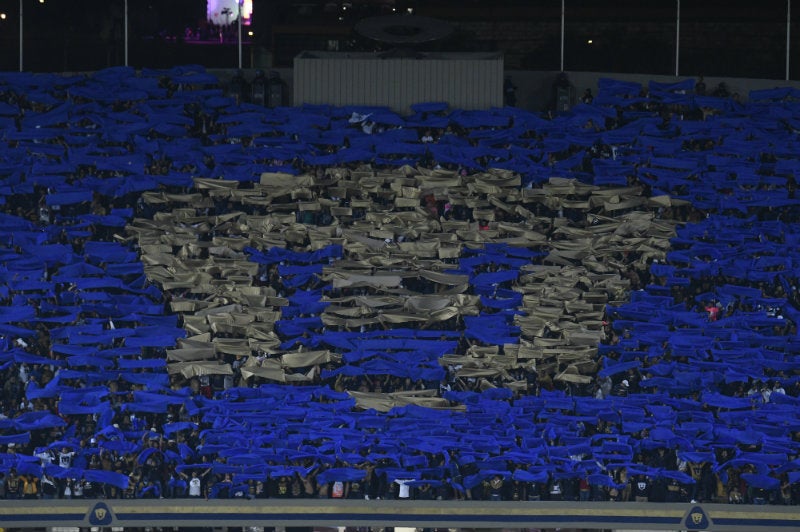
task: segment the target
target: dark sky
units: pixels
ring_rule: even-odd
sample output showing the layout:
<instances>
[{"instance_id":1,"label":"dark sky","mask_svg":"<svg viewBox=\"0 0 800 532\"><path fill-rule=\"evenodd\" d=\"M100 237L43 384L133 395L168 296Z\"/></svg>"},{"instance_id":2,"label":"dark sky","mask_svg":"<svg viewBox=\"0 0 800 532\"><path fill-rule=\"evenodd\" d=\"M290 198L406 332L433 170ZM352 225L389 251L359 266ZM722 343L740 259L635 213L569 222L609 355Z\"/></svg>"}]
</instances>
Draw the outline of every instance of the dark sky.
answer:
<instances>
[{"instance_id":1,"label":"dark sky","mask_svg":"<svg viewBox=\"0 0 800 532\"><path fill-rule=\"evenodd\" d=\"M375 45L350 34L350 29L361 16L390 12L392 4L400 11L411 6L416 14L444 19L459 28L451 40L433 46L455 50L501 50L506 52L507 64L518 68L549 69L557 68L561 0L348 0L348 11L341 11L342 3L329 0L255 0L254 43L273 53L279 62L289 63L299 50L328 46L331 40L338 40L340 49L351 47L367 49ZM782 78L784 73L786 0L681 0L681 55L686 74ZM674 72L675 24L676 0L567 0L567 70L637 71L668 74ZM122 62L122 0L25 0L25 68L39 71L92 70ZM205 16L205 0L129 0L130 57L132 65L161 68L180 63L202 63L210 67L227 66L233 63L232 51L213 48L188 48L178 41L187 27L198 29ZM8 15L0 24L0 70L16 70L18 61L18 0L0 0L0 11ZM800 1L793 16L792 49L800 59ZM594 39L591 48L586 45L587 39ZM793 70L800 73L800 60Z\"/></svg>"}]
</instances>

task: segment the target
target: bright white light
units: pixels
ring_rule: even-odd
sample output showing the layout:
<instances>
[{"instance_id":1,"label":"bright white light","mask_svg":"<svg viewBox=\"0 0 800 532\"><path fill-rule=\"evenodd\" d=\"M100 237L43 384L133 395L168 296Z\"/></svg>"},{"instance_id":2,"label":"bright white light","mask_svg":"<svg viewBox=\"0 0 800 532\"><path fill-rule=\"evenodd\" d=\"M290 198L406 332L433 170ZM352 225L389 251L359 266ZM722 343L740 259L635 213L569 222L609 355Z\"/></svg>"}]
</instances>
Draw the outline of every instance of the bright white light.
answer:
<instances>
[{"instance_id":1,"label":"bright white light","mask_svg":"<svg viewBox=\"0 0 800 532\"><path fill-rule=\"evenodd\" d=\"M0 20L5 20L7 17L6 13L0 13Z\"/></svg>"},{"instance_id":2,"label":"bright white light","mask_svg":"<svg viewBox=\"0 0 800 532\"><path fill-rule=\"evenodd\" d=\"M254 34L254 32L252 31L248 31L247 35L252 37Z\"/></svg>"},{"instance_id":3,"label":"bright white light","mask_svg":"<svg viewBox=\"0 0 800 532\"><path fill-rule=\"evenodd\" d=\"M593 44L593 40L592 39L588 39L587 42L587 44Z\"/></svg>"},{"instance_id":4,"label":"bright white light","mask_svg":"<svg viewBox=\"0 0 800 532\"><path fill-rule=\"evenodd\" d=\"M212 23L218 25L224 25L236 22L238 20L239 4L239 0L207 0L207 19ZM252 17L253 7L253 0L244 0L241 6L243 24L248 25Z\"/></svg>"}]
</instances>

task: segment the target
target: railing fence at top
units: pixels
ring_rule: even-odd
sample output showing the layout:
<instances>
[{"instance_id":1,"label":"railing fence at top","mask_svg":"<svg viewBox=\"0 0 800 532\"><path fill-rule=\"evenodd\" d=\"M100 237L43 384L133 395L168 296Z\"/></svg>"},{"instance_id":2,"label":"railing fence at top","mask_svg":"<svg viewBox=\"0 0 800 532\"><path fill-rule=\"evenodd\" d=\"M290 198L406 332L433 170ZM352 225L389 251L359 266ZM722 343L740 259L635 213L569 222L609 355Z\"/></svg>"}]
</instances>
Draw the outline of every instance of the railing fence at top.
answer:
<instances>
[{"instance_id":1,"label":"railing fence at top","mask_svg":"<svg viewBox=\"0 0 800 532\"><path fill-rule=\"evenodd\" d=\"M561 0L560 13L560 56L559 61L560 71L565 71L566 51L565 41L569 30L570 22L567 9L572 0ZM18 68L21 73L25 67L25 45L23 37L25 33L25 4L37 2L42 5L47 0L19 0L18 34L19 40L19 55ZM681 43L681 0L675 0L675 22L674 73L676 77L680 75ZM786 7L785 24L786 28L785 49L785 67L784 77L786 81L790 80L791 38L791 6L792 0L786 0ZM124 66L129 66L129 43L130 39L129 0L111 0L121 3L124 18L123 27L124 50L123 57ZM242 10L245 0L235 0L238 9L236 39L238 54L238 60L235 66L241 69L244 65L243 59ZM232 63L229 67L235 67Z\"/></svg>"}]
</instances>

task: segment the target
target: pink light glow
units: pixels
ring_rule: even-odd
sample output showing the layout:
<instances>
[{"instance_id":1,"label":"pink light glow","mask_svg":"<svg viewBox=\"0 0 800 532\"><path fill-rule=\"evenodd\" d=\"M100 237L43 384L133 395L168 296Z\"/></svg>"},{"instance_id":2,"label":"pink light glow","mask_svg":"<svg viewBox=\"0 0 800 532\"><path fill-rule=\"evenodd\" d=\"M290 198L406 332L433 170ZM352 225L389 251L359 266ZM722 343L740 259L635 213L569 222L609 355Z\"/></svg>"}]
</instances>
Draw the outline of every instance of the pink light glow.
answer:
<instances>
[{"instance_id":1,"label":"pink light glow","mask_svg":"<svg viewBox=\"0 0 800 532\"><path fill-rule=\"evenodd\" d=\"M233 23L237 21L239 11L238 0L207 0L207 19L215 25L224 25ZM249 25L251 21L253 9L253 4L252 0L244 0L241 7L242 17L242 24Z\"/></svg>"}]
</instances>

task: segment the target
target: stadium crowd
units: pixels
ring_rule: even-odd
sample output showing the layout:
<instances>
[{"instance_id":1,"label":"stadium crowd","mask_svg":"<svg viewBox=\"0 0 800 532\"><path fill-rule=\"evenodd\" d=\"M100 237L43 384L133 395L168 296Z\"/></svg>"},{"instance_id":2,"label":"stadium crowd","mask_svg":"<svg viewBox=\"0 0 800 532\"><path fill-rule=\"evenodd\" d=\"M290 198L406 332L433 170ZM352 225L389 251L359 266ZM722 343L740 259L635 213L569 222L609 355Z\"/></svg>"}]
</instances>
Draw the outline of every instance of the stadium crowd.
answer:
<instances>
[{"instance_id":1,"label":"stadium crowd","mask_svg":"<svg viewBox=\"0 0 800 532\"><path fill-rule=\"evenodd\" d=\"M480 112L452 111L443 104L421 104L406 118L383 108L264 109L223 95L216 80L195 66L164 72L113 69L90 76L0 76L3 196L2 376L0 497L15 498L281 498L682 501L797 504L800 381L797 377L797 221L794 91L751 93L750 102L693 94L694 81L647 87L604 79L596 97L564 115L546 116L509 108Z\"/></svg>"}]
</instances>

